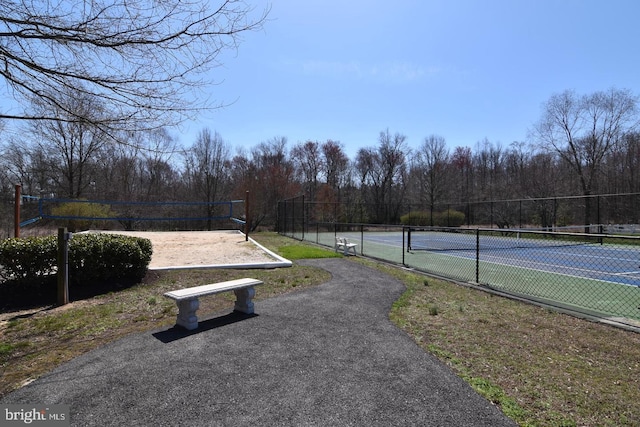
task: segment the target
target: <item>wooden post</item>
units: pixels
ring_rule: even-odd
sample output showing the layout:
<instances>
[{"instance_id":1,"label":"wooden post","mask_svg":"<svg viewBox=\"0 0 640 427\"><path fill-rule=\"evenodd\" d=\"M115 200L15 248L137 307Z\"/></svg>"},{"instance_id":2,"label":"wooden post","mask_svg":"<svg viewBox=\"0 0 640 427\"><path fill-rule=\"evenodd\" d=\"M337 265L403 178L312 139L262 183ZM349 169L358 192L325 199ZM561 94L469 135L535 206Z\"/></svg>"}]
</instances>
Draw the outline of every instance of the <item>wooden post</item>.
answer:
<instances>
[{"instance_id":1,"label":"wooden post","mask_svg":"<svg viewBox=\"0 0 640 427\"><path fill-rule=\"evenodd\" d=\"M249 191L247 190L245 194L245 241L248 241L249 237L250 226L249 207Z\"/></svg>"},{"instance_id":2,"label":"wooden post","mask_svg":"<svg viewBox=\"0 0 640 427\"><path fill-rule=\"evenodd\" d=\"M58 266L57 273L57 297L58 305L64 305L69 303L68 280L68 243L71 233L67 233L67 228L58 228L58 243L57 262Z\"/></svg>"},{"instance_id":3,"label":"wooden post","mask_svg":"<svg viewBox=\"0 0 640 427\"><path fill-rule=\"evenodd\" d=\"M19 238L20 236L20 218L21 212L20 214L21 202L21 185L16 183L15 188L15 192L14 215L14 237Z\"/></svg>"}]
</instances>

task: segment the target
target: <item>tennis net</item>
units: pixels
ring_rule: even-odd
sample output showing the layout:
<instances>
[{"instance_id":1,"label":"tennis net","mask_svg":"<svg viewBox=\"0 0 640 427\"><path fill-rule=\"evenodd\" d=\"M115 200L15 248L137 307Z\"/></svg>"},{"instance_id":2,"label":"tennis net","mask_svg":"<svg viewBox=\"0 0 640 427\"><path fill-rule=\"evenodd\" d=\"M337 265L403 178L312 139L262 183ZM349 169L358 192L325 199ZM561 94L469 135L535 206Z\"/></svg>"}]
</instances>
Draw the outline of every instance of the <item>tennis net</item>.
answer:
<instances>
[{"instance_id":1,"label":"tennis net","mask_svg":"<svg viewBox=\"0 0 640 427\"><path fill-rule=\"evenodd\" d=\"M441 228L407 228L406 251L462 251L515 250L529 248L553 248L569 246L577 246L603 243L600 235L573 233L562 233L538 231L516 230Z\"/></svg>"}]
</instances>

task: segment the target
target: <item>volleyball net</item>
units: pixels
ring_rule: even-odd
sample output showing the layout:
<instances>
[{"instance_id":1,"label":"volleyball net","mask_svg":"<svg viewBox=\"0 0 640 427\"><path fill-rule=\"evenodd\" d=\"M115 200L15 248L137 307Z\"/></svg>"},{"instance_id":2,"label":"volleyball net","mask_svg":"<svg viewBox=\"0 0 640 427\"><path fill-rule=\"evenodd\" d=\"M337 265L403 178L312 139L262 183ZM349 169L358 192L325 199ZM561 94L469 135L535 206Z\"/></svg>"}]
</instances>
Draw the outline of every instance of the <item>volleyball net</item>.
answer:
<instances>
[{"instance_id":1,"label":"volleyball net","mask_svg":"<svg viewBox=\"0 0 640 427\"><path fill-rule=\"evenodd\" d=\"M20 225L22 227L44 220L56 223L63 222L73 222L78 228L82 228L114 222L126 229L142 228L167 229L214 229L235 227L245 227L245 219L244 200L205 202L151 201L142 202L74 199L44 198L29 196L22 196L22 211Z\"/></svg>"}]
</instances>

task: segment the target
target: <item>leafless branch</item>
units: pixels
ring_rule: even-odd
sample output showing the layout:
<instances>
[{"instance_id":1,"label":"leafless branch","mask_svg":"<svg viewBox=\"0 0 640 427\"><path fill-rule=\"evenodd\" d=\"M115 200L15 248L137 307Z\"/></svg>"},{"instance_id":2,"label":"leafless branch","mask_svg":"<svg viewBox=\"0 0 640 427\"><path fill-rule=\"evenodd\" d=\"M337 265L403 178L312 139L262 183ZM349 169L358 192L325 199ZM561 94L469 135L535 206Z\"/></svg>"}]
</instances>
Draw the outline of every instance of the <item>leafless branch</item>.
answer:
<instances>
[{"instance_id":1,"label":"leafless branch","mask_svg":"<svg viewBox=\"0 0 640 427\"><path fill-rule=\"evenodd\" d=\"M220 65L220 56L224 51L236 49L243 33L261 28L268 13L268 9L254 15L254 10L242 0L222 0L216 3L203 0L170 1L160 0L57 0L39 1L10 0L0 2L0 75L6 82L9 95L28 105L35 98L57 110L65 110L64 118L30 113L27 109L21 114L0 111L0 119L25 120L39 120L92 121L80 112L70 110L58 100L58 94L81 88L88 96L100 98L109 108L109 117L96 124L114 131L147 130L180 122L201 110L216 107L208 97L204 96L202 88L213 83L207 72Z\"/></svg>"}]
</instances>

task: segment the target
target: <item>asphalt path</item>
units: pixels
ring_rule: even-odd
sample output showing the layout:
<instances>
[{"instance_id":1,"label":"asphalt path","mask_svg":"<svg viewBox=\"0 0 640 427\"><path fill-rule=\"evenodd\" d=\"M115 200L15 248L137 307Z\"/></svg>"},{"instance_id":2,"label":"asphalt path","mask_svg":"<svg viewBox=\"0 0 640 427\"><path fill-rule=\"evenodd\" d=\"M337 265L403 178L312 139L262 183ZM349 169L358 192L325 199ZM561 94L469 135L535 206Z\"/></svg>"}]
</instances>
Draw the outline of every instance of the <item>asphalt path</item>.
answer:
<instances>
[{"instance_id":1,"label":"asphalt path","mask_svg":"<svg viewBox=\"0 0 640 427\"><path fill-rule=\"evenodd\" d=\"M132 335L76 358L26 386L4 397L0 403L70 404L71 426L431 426L515 426L497 407L476 393L444 365L416 345L409 336L390 322L388 316L392 304L405 289L398 280L342 258L299 262L324 268L332 274L332 280L320 286L254 303L257 314L251 316L226 312L205 316L197 330L188 332L176 327Z\"/></svg>"}]
</instances>

